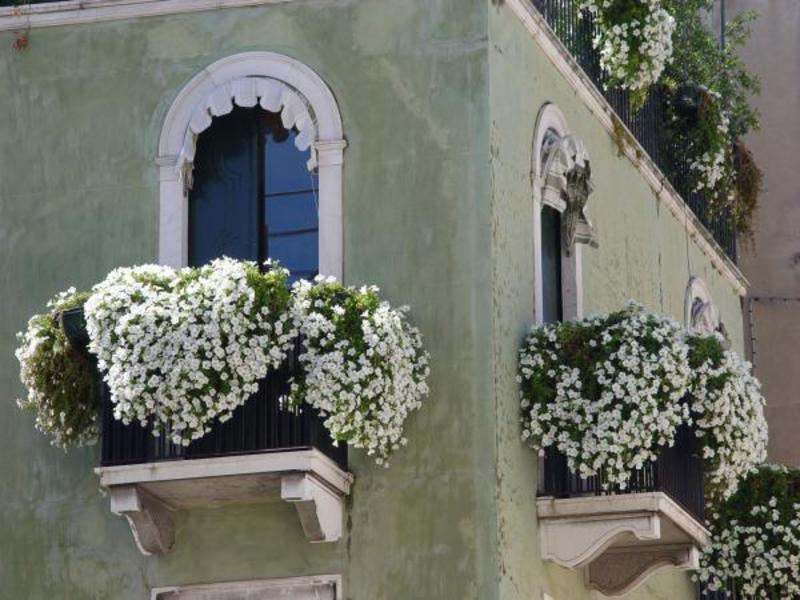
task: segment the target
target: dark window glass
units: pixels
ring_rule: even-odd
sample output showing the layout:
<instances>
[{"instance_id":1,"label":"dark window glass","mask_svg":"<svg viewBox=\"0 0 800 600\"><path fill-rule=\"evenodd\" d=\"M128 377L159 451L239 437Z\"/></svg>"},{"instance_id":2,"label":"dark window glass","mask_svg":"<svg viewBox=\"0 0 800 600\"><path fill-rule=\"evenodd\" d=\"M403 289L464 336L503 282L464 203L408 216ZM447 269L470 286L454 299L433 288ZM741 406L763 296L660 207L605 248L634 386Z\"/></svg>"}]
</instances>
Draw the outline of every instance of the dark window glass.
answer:
<instances>
[{"instance_id":1,"label":"dark window glass","mask_svg":"<svg viewBox=\"0 0 800 600\"><path fill-rule=\"evenodd\" d=\"M563 317L563 305L561 263L561 217L559 212L548 206L542 208L541 219L543 303L543 322L548 323L561 321Z\"/></svg>"},{"instance_id":2,"label":"dark window glass","mask_svg":"<svg viewBox=\"0 0 800 600\"><path fill-rule=\"evenodd\" d=\"M310 153L298 151L294 143L297 131L284 129L279 115L261 110L237 108L229 114L215 119L210 128L200 135L196 155L193 190L190 195L190 215L189 255L191 265L200 265L222 255L261 262L269 258L277 260L292 272L292 279L313 277L318 271L318 188L316 175L309 172L307 166Z\"/></svg>"}]
</instances>

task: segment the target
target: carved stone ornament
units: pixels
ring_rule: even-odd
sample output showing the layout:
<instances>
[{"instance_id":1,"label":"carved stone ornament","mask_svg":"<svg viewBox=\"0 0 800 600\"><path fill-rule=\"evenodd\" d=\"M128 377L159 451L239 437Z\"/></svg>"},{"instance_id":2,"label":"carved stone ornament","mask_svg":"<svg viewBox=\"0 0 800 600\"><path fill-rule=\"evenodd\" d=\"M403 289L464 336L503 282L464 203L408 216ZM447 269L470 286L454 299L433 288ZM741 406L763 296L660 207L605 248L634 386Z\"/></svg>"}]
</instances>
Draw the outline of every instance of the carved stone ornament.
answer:
<instances>
[{"instance_id":1,"label":"carved stone ornament","mask_svg":"<svg viewBox=\"0 0 800 600\"><path fill-rule=\"evenodd\" d=\"M544 185L543 196L546 202L563 206L562 223L562 242L565 251L569 256L575 243L594 243L593 227L585 211L593 186L591 179L591 167L588 154L582 141L570 134L563 137L550 136L546 138L544 150L546 157L544 172Z\"/></svg>"},{"instance_id":2,"label":"carved stone ornament","mask_svg":"<svg viewBox=\"0 0 800 600\"><path fill-rule=\"evenodd\" d=\"M689 332L694 334L709 335L720 333L728 341L727 331L721 319L719 311L712 299L706 284L700 279L692 276L687 286L685 297L685 323Z\"/></svg>"}]
</instances>

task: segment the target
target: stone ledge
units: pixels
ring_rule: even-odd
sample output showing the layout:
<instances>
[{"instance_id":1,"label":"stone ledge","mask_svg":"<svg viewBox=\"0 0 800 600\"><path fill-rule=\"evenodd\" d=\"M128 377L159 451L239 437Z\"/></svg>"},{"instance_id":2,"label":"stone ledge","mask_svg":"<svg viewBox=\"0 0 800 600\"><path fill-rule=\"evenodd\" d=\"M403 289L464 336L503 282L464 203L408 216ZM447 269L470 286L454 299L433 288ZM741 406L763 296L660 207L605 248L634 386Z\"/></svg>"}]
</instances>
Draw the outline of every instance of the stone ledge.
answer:
<instances>
[{"instance_id":1,"label":"stone ledge","mask_svg":"<svg viewBox=\"0 0 800 600\"><path fill-rule=\"evenodd\" d=\"M308 449L214 458L169 461L97 468L101 486L109 492L111 512L127 518L137 544L143 554L159 554L169 551L175 543L174 514L176 510L236 503L251 503L277 498L294 504L307 538L312 542L335 542L341 538L345 496L349 494L353 478L318 450Z\"/></svg>"}]
</instances>

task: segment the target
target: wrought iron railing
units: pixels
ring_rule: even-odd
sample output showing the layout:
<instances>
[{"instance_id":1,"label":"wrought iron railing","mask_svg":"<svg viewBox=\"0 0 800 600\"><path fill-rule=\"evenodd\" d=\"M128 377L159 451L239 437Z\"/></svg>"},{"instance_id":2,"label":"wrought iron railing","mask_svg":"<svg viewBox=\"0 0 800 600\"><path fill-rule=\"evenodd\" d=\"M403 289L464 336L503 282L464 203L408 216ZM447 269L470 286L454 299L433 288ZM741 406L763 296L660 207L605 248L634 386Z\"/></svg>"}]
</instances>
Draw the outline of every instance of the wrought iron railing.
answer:
<instances>
[{"instance_id":1,"label":"wrought iron railing","mask_svg":"<svg viewBox=\"0 0 800 600\"><path fill-rule=\"evenodd\" d=\"M600 67L599 53L593 46L592 41L596 33L596 26L589 11L580 12L576 0L530 0L547 22L555 34L610 104L620 119L681 196L727 255L732 259L736 259L736 234L728 214L723 210L712 213L704 196L694 191L686 147L672 136L664 112L665 95L661 86L652 86L644 106L638 111L631 111L628 91L608 85L607 77Z\"/></svg>"},{"instance_id":2,"label":"wrought iron railing","mask_svg":"<svg viewBox=\"0 0 800 600\"><path fill-rule=\"evenodd\" d=\"M53 3L59 0L0 0L0 7L19 6L23 6L29 4Z\"/></svg>"},{"instance_id":3,"label":"wrought iron railing","mask_svg":"<svg viewBox=\"0 0 800 600\"><path fill-rule=\"evenodd\" d=\"M724 589L712 591L707 589L702 583L698 582L696 584L696 600L748 600L745 596L739 593L735 581L731 578Z\"/></svg>"},{"instance_id":4,"label":"wrought iron railing","mask_svg":"<svg viewBox=\"0 0 800 600\"><path fill-rule=\"evenodd\" d=\"M271 373L259 383L259 389L246 403L235 410L231 419L223 423L216 423L208 434L186 447L172 443L168 431L159 426L159 437L153 436L153 424L143 427L137 423L125 425L113 417L114 408L108 387L98 376L101 400L101 465L106 466L213 457L315 448L346 469L347 460L346 444L335 446L320 416L312 407L290 408L286 405L290 379L301 368L298 358L299 342L282 367ZM84 348L88 342L82 311L78 309L64 314L65 331L72 342Z\"/></svg>"},{"instance_id":5,"label":"wrought iron railing","mask_svg":"<svg viewBox=\"0 0 800 600\"><path fill-rule=\"evenodd\" d=\"M630 477L625 488L621 489L618 485L606 485L608 479L603 473L583 479L577 474L569 470L566 457L552 447L545 451L543 480L539 495L561 498L627 494L661 491L665 493L700 522L704 522L704 504L703 469L696 436L693 430L687 426L680 426L676 434L675 444L671 447L662 449L656 461L647 464Z\"/></svg>"}]
</instances>

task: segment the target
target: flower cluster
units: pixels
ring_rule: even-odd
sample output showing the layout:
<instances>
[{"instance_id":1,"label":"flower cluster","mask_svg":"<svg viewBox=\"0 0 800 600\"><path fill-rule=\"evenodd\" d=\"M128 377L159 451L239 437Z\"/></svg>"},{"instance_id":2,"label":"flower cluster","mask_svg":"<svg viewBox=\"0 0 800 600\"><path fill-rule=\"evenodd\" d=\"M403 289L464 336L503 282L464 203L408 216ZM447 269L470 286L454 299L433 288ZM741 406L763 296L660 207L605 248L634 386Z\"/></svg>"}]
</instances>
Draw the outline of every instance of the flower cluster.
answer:
<instances>
[{"instance_id":1,"label":"flower cluster","mask_svg":"<svg viewBox=\"0 0 800 600\"><path fill-rule=\"evenodd\" d=\"M15 354L20 364L20 378L28 392L27 398L16 401L21 409L36 412L36 428L50 436L52 444L59 447L92 444L98 435L98 418L99 398L93 367L77 348L73 348L65 335L60 317L63 311L81 306L88 295L76 293L73 287L50 300L47 313L34 316L29 320L27 330L18 334L20 344Z\"/></svg>"},{"instance_id":2,"label":"flower cluster","mask_svg":"<svg viewBox=\"0 0 800 600\"><path fill-rule=\"evenodd\" d=\"M709 525L712 532L712 544L701 553L700 568L696 576L710 592L727 589L728 583L733 583L741 597L754 598L800 598L800 482L800 471L781 466L767 465L752 474L741 483L739 491L720 506L712 516Z\"/></svg>"},{"instance_id":3,"label":"flower cluster","mask_svg":"<svg viewBox=\"0 0 800 600\"><path fill-rule=\"evenodd\" d=\"M708 192L712 198L720 196L717 201L731 200L733 176L732 143L729 131L730 119L722 104L721 95L710 90L703 90L703 100L700 105L698 127L690 135L689 151L694 158L689 164L694 180L694 192Z\"/></svg>"},{"instance_id":4,"label":"flower cluster","mask_svg":"<svg viewBox=\"0 0 800 600\"><path fill-rule=\"evenodd\" d=\"M764 410L765 402L760 390L760 384L752 374L750 362L744 361L734 352L724 349L720 336L695 336L688 339L690 347L690 366L693 374L689 387L689 393L697 434L701 438L703 458L707 468L706 493L711 499L728 497L736 491L740 478L766 459L768 434Z\"/></svg>"},{"instance_id":5,"label":"flower cluster","mask_svg":"<svg viewBox=\"0 0 800 600\"><path fill-rule=\"evenodd\" d=\"M428 360L419 332L408 324L405 308L395 309L379 298L377 288L347 288L330 278L298 282L290 291L287 271L273 264L264 273L253 263L221 258L203 267L177 270L155 265L115 269L89 293L77 295L72 290L53 299L50 314L35 316L20 339L21 376L30 396L19 405L38 412L37 425L62 446L96 439L99 398L93 361L69 347L60 319L61 312L74 306L84 306L89 351L97 357L97 366L109 388L115 418L126 424L152 425L153 435L167 434L173 443L187 445L209 432L215 422L226 420L257 391L259 382L285 362L291 350L299 346L300 372L292 379L290 395L293 404L308 403L320 412L333 439L365 450L383 464L390 453L407 442L402 434L405 419L427 393Z\"/></svg>"},{"instance_id":6,"label":"flower cluster","mask_svg":"<svg viewBox=\"0 0 800 600\"><path fill-rule=\"evenodd\" d=\"M632 471L657 458L657 448L672 444L678 427L689 418L689 406L681 401L687 392L690 376L687 354L688 348L682 337L680 327L669 319L645 313L638 305L630 304L625 310L603 317L595 316L577 322L549 325L533 330L520 353L520 381L522 385L523 439L540 452L553 444L567 459L569 468L584 478L603 472L608 483L624 490Z\"/></svg>"},{"instance_id":7,"label":"flower cluster","mask_svg":"<svg viewBox=\"0 0 800 600\"><path fill-rule=\"evenodd\" d=\"M606 485L625 489L630 476L650 461L656 460L661 449L673 445L678 427L692 426L701 442L709 489L714 496L727 497L735 491L738 480L766 458L766 423L763 412L764 401L750 367L731 351L725 351L719 337L689 337L679 325L668 318L646 313L634 302L623 310L604 317L593 316L577 322L553 324L533 329L520 353L520 373L523 440L541 453L552 445L566 457L569 469L583 478L602 474Z\"/></svg>"},{"instance_id":8,"label":"flower cluster","mask_svg":"<svg viewBox=\"0 0 800 600\"><path fill-rule=\"evenodd\" d=\"M319 410L333 438L357 448L364 448L381 465L390 453L406 443L403 433L403 424L410 412L418 408L427 392L428 354L423 350L420 333L409 325L405 317L406 308L392 309L388 303L379 300L377 287L348 288L331 278L318 277L314 284L304 281L297 282L293 289L292 317L305 346L299 357L304 367L302 376L292 381L291 398L296 403L304 401Z\"/></svg>"},{"instance_id":9,"label":"flower cluster","mask_svg":"<svg viewBox=\"0 0 800 600\"><path fill-rule=\"evenodd\" d=\"M85 308L91 351L97 356L99 369L104 372L114 406L114 416L125 423L158 424L152 429L156 435L163 426L174 443L186 445L207 433L215 420L224 421L258 389L258 381L284 361L294 333L288 313L287 271L276 267L262 274L254 263L245 263L226 258L216 260L202 268L177 270L155 265L116 269L94 288Z\"/></svg>"},{"instance_id":10,"label":"flower cluster","mask_svg":"<svg viewBox=\"0 0 800 600\"><path fill-rule=\"evenodd\" d=\"M581 0L578 7L588 11L595 17L598 32L593 42L595 47L599 49L601 67L609 76L609 84L623 87L643 95L651 85L658 81L672 55L672 38L675 27L675 20L663 6L661 0Z\"/></svg>"}]
</instances>

